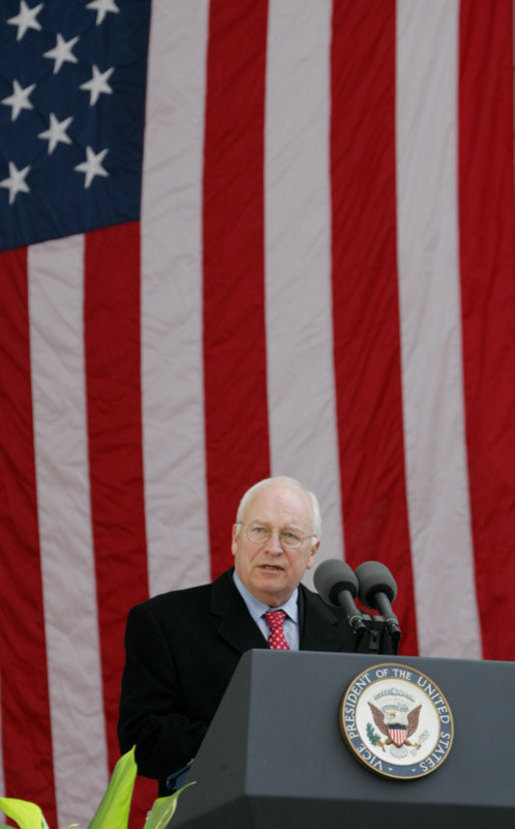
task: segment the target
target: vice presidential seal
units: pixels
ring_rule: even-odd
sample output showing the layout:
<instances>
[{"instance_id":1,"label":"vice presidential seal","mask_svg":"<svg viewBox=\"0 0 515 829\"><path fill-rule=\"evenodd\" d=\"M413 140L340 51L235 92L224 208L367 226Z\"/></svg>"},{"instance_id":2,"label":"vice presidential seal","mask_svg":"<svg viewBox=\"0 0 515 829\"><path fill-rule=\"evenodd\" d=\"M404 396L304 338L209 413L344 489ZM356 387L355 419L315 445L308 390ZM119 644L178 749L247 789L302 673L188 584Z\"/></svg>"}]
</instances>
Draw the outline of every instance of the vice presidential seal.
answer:
<instances>
[{"instance_id":1,"label":"vice presidential seal","mask_svg":"<svg viewBox=\"0 0 515 829\"><path fill-rule=\"evenodd\" d=\"M394 663L383 663L370 668L355 677L347 689L340 705L340 729L351 751L367 768L383 776L404 780L414 779L429 774L438 768L447 758L453 742L454 728L452 715L448 702L438 687L429 677L410 666Z\"/></svg>"}]
</instances>

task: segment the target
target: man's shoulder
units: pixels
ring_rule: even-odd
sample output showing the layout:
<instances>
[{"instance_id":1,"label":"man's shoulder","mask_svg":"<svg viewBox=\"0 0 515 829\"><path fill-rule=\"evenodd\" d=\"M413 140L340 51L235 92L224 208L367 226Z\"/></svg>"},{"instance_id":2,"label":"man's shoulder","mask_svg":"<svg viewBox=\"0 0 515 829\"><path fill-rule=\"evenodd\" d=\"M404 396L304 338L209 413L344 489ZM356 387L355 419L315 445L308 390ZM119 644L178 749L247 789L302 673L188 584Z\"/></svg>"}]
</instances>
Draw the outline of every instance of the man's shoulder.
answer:
<instances>
[{"instance_id":1,"label":"man's shoulder","mask_svg":"<svg viewBox=\"0 0 515 829\"><path fill-rule=\"evenodd\" d=\"M340 606L330 605L316 592L302 584L298 586L302 592L305 610L312 615L314 615L330 624L340 624L346 627L348 626L348 620L345 612Z\"/></svg>"},{"instance_id":2,"label":"man's shoulder","mask_svg":"<svg viewBox=\"0 0 515 829\"><path fill-rule=\"evenodd\" d=\"M338 608L329 605L323 600L319 593L309 588L302 583L299 585L299 589L302 593L303 599L307 606L311 606L326 609L330 612Z\"/></svg>"},{"instance_id":3,"label":"man's shoulder","mask_svg":"<svg viewBox=\"0 0 515 829\"><path fill-rule=\"evenodd\" d=\"M327 604L319 595L302 585L301 589L304 603L303 626L301 641L301 650L320 650L336 652L351 652L355 650L354 637L345 614L342 608Z\"/></svg>"}]
</instances>

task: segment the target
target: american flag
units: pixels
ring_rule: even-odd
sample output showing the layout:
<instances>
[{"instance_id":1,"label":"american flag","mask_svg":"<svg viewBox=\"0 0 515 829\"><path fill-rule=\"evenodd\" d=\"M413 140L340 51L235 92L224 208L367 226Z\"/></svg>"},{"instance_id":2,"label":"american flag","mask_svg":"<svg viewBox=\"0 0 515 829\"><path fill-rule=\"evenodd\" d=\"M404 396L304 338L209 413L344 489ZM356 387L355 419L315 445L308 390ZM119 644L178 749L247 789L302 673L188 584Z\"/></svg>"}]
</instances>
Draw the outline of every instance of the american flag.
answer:
<instances>
[{"instance_id":1,"label":"american flag","mask_svg":"<svg viewBox=\"0 0 515 829\"><path fill-rule=\"evenodd\" d=\"M291 474L319 494L324 517L320 559L343 557L354 567L366 559L382 560L398 580L397 612L404 633L400 653L510 660L515 658L515 439L513 108L513 0L120 0L3 0L0 9L0 479L2 486L0 533L0 792L40 803L52 828L90 819L119 753L115 735L126 614L131 605L159 592L206 582L231 564L230 531L239 498L250 484L270 474ZM154 787L139 790L139 817L156 796Z\"/></svg>"},{"instance_id":2,"label":"american flag","mask_svg":"<svg viewBox=\"0 0 515 829\"><path fill-rule=\"evenodd\" d=\"M388 732L390 737L396 746L402 746L407 736L407 725L397 724L393 726L388 726Z\"/></svg>"}]
</instances>

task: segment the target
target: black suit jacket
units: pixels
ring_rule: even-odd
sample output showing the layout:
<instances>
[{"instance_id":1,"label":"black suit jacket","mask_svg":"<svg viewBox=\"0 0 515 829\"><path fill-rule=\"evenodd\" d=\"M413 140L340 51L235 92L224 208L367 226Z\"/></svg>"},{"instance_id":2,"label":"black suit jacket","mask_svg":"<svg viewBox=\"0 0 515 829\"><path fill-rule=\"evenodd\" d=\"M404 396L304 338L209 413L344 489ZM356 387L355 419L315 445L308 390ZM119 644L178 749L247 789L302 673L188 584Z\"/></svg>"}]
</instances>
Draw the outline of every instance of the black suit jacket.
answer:
<instances>
[{"instance_id":1,"label":"black suit jacket","mask_svg":"<svg viewBox=\"0 0 515 829\"><path fill-rule=\"evenodd\" d=\"M159 793L165 795L164 781L169 774L187 763L196 753L242 654L247 650L268 647L266 640L251 617L233 581L231 568L211 584L159 595L133 607L128 616L125 641L126 661L123 675L119 712L118 735L122 754L136 744L136 758L139 773L159 780ZM314 651L354 651L354 639L345 616L340 609L328 607L319 596L300 585L299 592L300 649Z\"/></svg>"}]
</instances>

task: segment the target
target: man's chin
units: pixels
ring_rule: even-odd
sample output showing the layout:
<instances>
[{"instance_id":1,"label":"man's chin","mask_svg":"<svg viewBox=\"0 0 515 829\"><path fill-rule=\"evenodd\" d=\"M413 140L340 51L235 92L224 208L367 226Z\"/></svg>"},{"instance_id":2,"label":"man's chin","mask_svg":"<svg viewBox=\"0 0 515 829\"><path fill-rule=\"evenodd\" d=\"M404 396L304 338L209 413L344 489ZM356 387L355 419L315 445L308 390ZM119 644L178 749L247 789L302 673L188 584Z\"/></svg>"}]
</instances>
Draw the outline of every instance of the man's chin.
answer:
<instances>
[{"instance_id":1,"label":"man's chin","mask_svg":"<svg viewBox=\"0 0 515 829\"><path fill-rule=\"evenodd\" d=\"M288 598L291 592L288 586L284 570L276 570L260 568L254 583L252 591L260 600L272 606L279 605Z\"/></svg>"}]
</instances>

